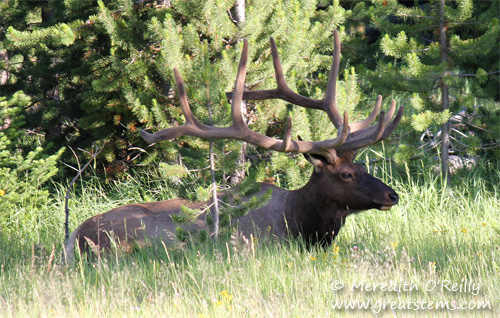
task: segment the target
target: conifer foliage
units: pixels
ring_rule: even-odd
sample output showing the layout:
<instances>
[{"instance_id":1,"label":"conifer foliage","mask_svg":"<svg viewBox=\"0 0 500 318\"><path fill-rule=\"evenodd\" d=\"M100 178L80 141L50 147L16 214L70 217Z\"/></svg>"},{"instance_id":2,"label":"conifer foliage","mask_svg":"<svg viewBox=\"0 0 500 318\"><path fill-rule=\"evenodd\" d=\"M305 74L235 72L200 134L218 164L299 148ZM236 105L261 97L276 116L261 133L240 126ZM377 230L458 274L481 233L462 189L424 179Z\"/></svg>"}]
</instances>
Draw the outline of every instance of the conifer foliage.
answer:
<instances>
[{"instance_id":1,"label":"conifer foliage","mask_svg":"<svg viewBox=\"0 0 500 318\"><path fill-rule=\"evenodd\" d=\"M492 118L498 120L498 109L492 101L499 99L499 70L498 66L499 54L499 18L498 4L493 1L451 0L409 1L375 1L378 12L374 17L374 24L382 34L380 45L382 51L388 58L380 61L375 72L377 79L376 87L384 87L408 94L413 111L410 121L412 128L424 138L430 138L433 145L441 144L441 156L443 164L443 174L448 174L447 159L449 153L470 156L485 152L492 144L498 144L498 125L493 125ZM400 161L418 154L413 147L406 147L399 155Z\"/></svg>"},{"instance_id":2,"label":"conifer foliage","mask_svg":"<svg viewBox=\"0 0 500 318\"><path fill-rule=\"evenodd\" d=\"M194 114L204 122L222 126L228 124L228 103L224 93L231 90L235 78L241 38L246 37L250 42L250 64L248 69L247 84L249 88L268 88L275 85L268 41L272 35L279 45L285 71L293 85L304 85L306 78L328 63L331 31L343 22L343 10L336 4L318 14L315 1L248 1L246 5L246 22L237 24L233 16L234 0L177 1L79 0L48 1L11 2L2 6L3 13L10 13L12 18L4 23L9 26L3 33L3 48L10 56L6 64L9 74L8 82L1 87L3 96L21 90L38 105L27 115L26 127L35 128L41 137L41 142L53 144L55 148L68 145L87 149L96 141L106 145L103 151L109 173L134 163L145 163L162 159L190 164L207 157L207 142L191 139L181 139L179 144L167 143L144 150L147 146L137 132L144 128L154 130L183 123L174 87L172 67L179 68L185 80ZM287 111L285 104L281 103L249 105L249 119L256 130L266 130L269 123L279 126ZM225 156L237 153L238 143L217 143L220 155ZM222 160L223 170L230 167L232 160ZM296 133L310 134L298 129ZM148 156L139 156L147 150ZM112 167L120 162L120 167Z\"/></svg>"},{"instance_id":3,"label":"conifer foliage","mask_svg":"<svg viewBox=\"0 0 500 318\"><path fill-rule=\"evenodd\" d=\"M30 218L30 209L46 204L50 197L49 192L44 187L48 182L58 171L57 163L65 148L60 149L52 155L46 155L47 147L40 144L34 134L24 129L25 119L21 112L31 104L30 98L21 92L17 92L10 98L0 97L0 124L0 150L0 235L9 238L13 235L20 236L29 229L21 227L19 220L25 218Z\"/></svg>"}]
</instances>

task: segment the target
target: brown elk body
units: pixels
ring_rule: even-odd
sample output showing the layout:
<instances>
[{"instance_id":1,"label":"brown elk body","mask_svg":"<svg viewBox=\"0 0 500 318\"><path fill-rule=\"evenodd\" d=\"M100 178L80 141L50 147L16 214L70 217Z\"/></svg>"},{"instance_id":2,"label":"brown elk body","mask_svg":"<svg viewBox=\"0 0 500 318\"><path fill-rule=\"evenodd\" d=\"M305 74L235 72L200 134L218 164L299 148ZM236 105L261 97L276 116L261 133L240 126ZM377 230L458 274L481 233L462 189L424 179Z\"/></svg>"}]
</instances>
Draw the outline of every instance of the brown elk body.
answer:
<instances>
[{"instance_id":1,"label":"brown elk body","mask_svg":"<svg viewBox=\"0 0 500 318\"><path fill-rule=\"evenodd\" d=\"M358 149L379 141L391 134L401 119L403 106L394 118L395 104L393 100L387 114L380 110L382 99L378 97L373 111L365 120L349 124L346 112L342 118L337 109L335 95L340 59L340 43L338 33L334 31L335 51L326 94L324 100L315 100L293 93L285 82L275 43L271 38L271 46L278 87L272 90L243 92L249 43L245 39L234 92L227 95L232 98L232 126L222 128L204 125L195 119L190 109L182 80L178 71L174 68L180 103L187 122L183 125L162 130L154 134L141 131L142 136L151 143L187 135L211 139L229 138L243 140L259 146L277 151L303 153L308 161L313 164L314 169L308 184L297 190L291 191L261 182L259 191L253 195L261 195L272 188L272 195L267 203L235 221L238 231L245 235L268 235L279 238L290 237L303 237L308 243L330 243L338 233L348 215L360 211L370 209L388 210L398 202L398 196L394 190L366 172L361 166L352 162ZM76 242L83 250L89 241L100 249L109 248L113 239L124 249L145 245L155 240L167 243L174 242L177 225L170 216L178 213L183 205L192 208L202 208L206 203L190 203L182 198L158 202L125 205L86 220L73 232L66 247L67 257L72 260ZM283 141L256 133L248 128L241 114L241 100L259 100L278 98L300 106L325 111L338 131L337 138L320 141L291 141L291 118L287 118L287 127ZM184 226L186 231L191 232L207 228L204 217L200 217L194 223ZM379 115L378 124L370 125Z\"/></svg>"}]
</instances>

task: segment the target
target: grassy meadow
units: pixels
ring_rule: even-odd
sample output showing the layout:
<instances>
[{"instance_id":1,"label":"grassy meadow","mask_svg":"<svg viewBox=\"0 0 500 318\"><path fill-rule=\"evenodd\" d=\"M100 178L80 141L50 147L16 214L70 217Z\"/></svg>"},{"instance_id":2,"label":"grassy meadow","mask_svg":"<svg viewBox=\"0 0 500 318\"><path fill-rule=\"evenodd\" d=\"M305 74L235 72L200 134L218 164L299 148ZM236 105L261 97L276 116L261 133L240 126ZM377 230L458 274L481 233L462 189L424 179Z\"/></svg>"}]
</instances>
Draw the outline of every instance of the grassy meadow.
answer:
<instances>
[{"instance_id":1,"label":"grassy meadow","mask_svg":"<svg viewBox=\"0 0 500 318\"><path fill-rule=\"evenodd\" d=\"M92 261L81 259L66 267L62 261L62 250L65 188L56 184L53 200L36 208L27 207L13 216L8 228L0 229L0 287L0 316L5 317L360 317L498 317L500 313L500 194L498 190L499 171L487 175L482 171L470 171L455 180L453 189L442 188L439 178L426 171L395 176L388 167L376 174L400 193L400 203L389 211L371 210L349 217L333 247L306 250L300 241L266 243L240 237L217 243L196 244L178 249L145 249L130 255L114 252ZM126 203L170 198L173 194L160 183L146 195L137 191L141 181L134 178L105 188L96 181L79 181L78 192L70 201L72 229L89 216Z\"/></svg>"}]
</instances>

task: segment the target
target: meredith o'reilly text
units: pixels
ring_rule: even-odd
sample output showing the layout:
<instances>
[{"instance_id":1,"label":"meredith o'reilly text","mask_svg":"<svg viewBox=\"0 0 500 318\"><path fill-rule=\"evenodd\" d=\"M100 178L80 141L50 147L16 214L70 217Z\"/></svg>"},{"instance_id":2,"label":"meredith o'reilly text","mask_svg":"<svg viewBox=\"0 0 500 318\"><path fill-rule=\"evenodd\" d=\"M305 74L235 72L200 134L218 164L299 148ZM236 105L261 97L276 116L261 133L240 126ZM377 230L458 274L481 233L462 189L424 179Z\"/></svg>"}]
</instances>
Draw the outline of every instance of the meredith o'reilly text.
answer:
<instances>
[{"instance_id":1,"label":"meredith o'reilly text","mask_svg":"<svg viewBox=\"0 0 500 318\"><path fill-rule=\"evenodd\" d=\"M439 292L447 292L468 293L474 295L478 295L480 288L480 283L476 283L471 281L465 280L461 282L455 282L448 280L429 280L426 282L418 284L412 281L408 281L400 282L390 281L386 283L369 283L361 281L354 281L351 286L351 291L368 292L397 292L399 293L404 292L423 291L432 292L430 291Z\"/></svg>"}]
</instances>

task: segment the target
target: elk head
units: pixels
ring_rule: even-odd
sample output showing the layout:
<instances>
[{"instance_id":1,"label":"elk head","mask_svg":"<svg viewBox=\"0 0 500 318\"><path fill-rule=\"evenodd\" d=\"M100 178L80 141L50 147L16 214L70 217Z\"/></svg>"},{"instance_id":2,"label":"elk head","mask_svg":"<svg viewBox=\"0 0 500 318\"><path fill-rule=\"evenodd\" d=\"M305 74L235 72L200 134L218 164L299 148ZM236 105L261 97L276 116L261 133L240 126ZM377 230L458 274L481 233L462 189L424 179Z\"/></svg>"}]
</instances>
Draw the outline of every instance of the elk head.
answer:
<instances>
[{"instance_id":1,"label":"elk head","mask_svg":"<svg viewBox=\"0 0 500 318\"><path fill-rule=\"evenodd\" d=\"M310 182L317 184L316 188L322 198L316 201L332 203L327 199L332 197L336 198L335 203L340 207L344 207L348 210L364 210L374 208L381 210L388 210L399 201L399 197L395 191L376 178L369 174L364 168L357 164L352 163L356 153L353 151L347 151L333 162L327 162L322 156L305 154L307 160L312 163L314 167L314 171Z\"/></svg>"}]
</instances>

